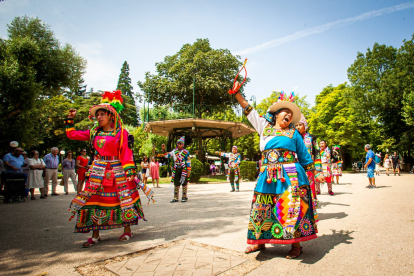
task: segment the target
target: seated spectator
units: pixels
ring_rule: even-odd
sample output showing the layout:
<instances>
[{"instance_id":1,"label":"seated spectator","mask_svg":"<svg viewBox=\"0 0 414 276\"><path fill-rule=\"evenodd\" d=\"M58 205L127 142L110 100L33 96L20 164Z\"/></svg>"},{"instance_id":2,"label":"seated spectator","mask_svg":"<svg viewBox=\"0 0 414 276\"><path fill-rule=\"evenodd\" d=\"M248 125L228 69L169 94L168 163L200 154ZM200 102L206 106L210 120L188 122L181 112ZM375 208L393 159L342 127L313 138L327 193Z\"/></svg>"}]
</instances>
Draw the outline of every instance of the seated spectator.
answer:
<instances>
[{"instance_id":1,"label":"seated spectator","mask_svg":"<svg viewBox=\"0 0 414 276\"><path fill-rule=\"evenodd\" d=\"M14 149L13 153L9 153L5 155L3 160L5 165L6 172L15 172L20 173L24 172L22 167L24 163L24 158L21 153L25 152L20 148L19 147Z\"/></svg>"}]
</instances>

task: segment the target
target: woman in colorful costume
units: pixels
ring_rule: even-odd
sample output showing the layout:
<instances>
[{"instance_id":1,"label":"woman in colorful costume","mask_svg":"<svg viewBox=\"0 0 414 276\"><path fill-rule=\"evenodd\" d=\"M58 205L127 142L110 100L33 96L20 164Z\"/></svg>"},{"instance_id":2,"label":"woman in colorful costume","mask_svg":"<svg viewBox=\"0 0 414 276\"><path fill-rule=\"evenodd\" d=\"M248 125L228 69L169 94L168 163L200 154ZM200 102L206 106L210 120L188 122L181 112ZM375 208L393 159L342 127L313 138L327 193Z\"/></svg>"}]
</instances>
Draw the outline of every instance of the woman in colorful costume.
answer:
<instances>
[{"instance_id":1,"label":"woman in colorful costume","mask_svg":"<svg viewBox=\"0 0 414 276\"><path fill-rule=\"evenodd\" d=\"M297 258L302 252L301 242L317 238L317 230L315 222L311 192L306 171L312 171L314 175L320 182L324 181L323 176L316 172L313 160L308 152L301 136L294 125L299 122L301 115L300 109L292 102L295 98L293 92L290 98L285 98L282 92L279 101L271 106L265 116L261 117L248 103L239 92L240 85L236 82L229 93L234 94L243 109L245 114L260 136L260 149L262 153L262 163L252 202L248 228L248 246L245 252L248 253L263 249L266 243L279 244L293 244L286 258Z\"/></svg>"},{"instance_id":2,"label":"woman in colorful costume","mask_svg":"<svg viewBox=\"0 0 414 276\"><path fill-rule=\"evenodd\" d=\"M302 113L300 121L296 124L296 128L303 138L306 148L311 157L314 162L316 171L322 174L321 163L319 156L319 151L317 143L317 139L315 135L310 134L308 131L308 127L307 122L303 114ZM318 202L316 194L315 185L316 181L314 175L311 171L307 171L308 180L310 184L311 190L311 195L313 199L313 208L315 223L316 225L319 221L317 211Z\"/></svg>"},{"instance_id":3,"label":"woman in colorful costume","mask_svg":"<svg viewBox=\"0 0 414 276\"><path fill-rule=\"evenodd\" d=\"M326 141L322 140L321 140L319 144L320 148L319 154L320 156L322 171L326 181L328 188L328 192L330 195L334 195L333 191L332 190L332 178L331 157L331 153L330 149L326 146ZM316 182L316 192L318 195L322 193L321 192L320 183Z\"/></svg>"},{"instance_id":4,"label":"woman in colorful costume","mask_svg":"<svg viewBox=\"0 0 414 276\"><path fill-rule=\"evenodd\" d=\"M172 157L174 162L174 166L173 168L171 182L174 186L174 198L170 201L171 203L178 202L179 192L180 185L182 185L182 202L186 202L188 200L187 196L187 192L188 182L190 176L191 170L191 161L188 156L190 155L188 150L184 148L185 140L184 136L177 140L177 148L170 152L167 152L163 155L167 158ZM162 150L165 151L165 146L164 144Z\"/></svg>"},{"instance_id":5,"label":"woman in colorful costume","mask_svg":"<svg viewBox=\"0 0 414 276\"><path fill-rule=\"evenodd\" d=\"M342 159L340 153L340 146L338 145L334 145L332 148L332 156L331 160L332 166L332 175L336 177L336 184L339 184L339 177L342 176ZM334 180L333 178L333 181L335 184Z\"/></svg>"},{"instance_id":6,"label":"woman in colorful costume","mask_svg":"<svg viewBox=\"0 0 414 276\"><path fill-rule=\"evenodd\" d=\"M232 152L228 153L223 152L219 152L221 157L229 158L229 166L227 174L227 180L230 181L231 187L231 191L229 192L235 192L234 182L235 184L236 182L236 189L238 193L239 191L240 167L241 157L240 153L236 152L238 151L237 145L232 147Z\"/></svg>"},{"instance_id":7,"label":"woman in colorful costume","mask_svg":"<svg viewBox=\"0 0 414 276\"><path fill-rule=\"evenodd\" d=\"M99 154L99 159L94 161L89 171L90 175L83 191L78 191L78 195L73 200L69 209L73 214L72 219L77 212L77 221L74 233L87 233L93 231L92 237L84 243L82 247L90 247L100 242L99 231L124 227L124 233L120 236L119 241L126 241L132 238L131 225L138 225L138 219L145 219L141 205L140 198L134 178L136 171L132 151L128 143L128 132L124 127L119 113L123 108L120 90L112 92L104 92L101 104L92 106L89 111L89 118L97 118L97 123L91 130L81 131L76 131L74 127L74 118L77 110L71 109L65 122L67 138L82 141L90 141L91 147L95 149L95 156Z\"/></svg>"}]
</instances>

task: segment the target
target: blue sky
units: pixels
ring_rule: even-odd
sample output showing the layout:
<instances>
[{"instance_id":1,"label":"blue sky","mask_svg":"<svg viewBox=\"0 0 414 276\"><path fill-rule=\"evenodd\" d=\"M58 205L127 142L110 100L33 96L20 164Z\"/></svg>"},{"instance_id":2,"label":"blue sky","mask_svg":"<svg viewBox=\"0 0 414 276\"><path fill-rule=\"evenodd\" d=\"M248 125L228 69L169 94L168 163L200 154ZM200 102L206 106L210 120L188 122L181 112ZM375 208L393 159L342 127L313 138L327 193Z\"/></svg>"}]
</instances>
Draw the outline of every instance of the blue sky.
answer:
<instances>
[{"instance_id":1,"label":"blue sky","mask_svg":"<svg viewBox=\"0 0 414 276\"><path fill-rule=\"evenodd\" d=\"M14 17L26 15L40 18L46 23L50 25L56 36L63 43L71 43L88 62L85 78L88 90L92 87L96 90L115 90L122 64L126 60L130 66L130 75L135 91L139 91L137 80L143 80L146 70L155 73L155 63L162 61L165 56L174 54L186 43L192 43L198 38L209 38L212 48L227 48L234 54L240 54L243 60L248 57L247 69L251 82L246 86L245 93L249 99L254 94L258 102L269 95L275 90L295 91L301 96L306 95L309 102L313 105L315 96L331 83L335 86L347 81L347 69L355 59L358 51L363 53L376 42L400 48L404 39L410 39L414 31L414 2L398 1L247 1L124 1L91 0L87 1L73 0L69 1L47 0L4 0L0 5L0 37L7 38L6 24L10 23Z\"/></svg>"}]
</instances>

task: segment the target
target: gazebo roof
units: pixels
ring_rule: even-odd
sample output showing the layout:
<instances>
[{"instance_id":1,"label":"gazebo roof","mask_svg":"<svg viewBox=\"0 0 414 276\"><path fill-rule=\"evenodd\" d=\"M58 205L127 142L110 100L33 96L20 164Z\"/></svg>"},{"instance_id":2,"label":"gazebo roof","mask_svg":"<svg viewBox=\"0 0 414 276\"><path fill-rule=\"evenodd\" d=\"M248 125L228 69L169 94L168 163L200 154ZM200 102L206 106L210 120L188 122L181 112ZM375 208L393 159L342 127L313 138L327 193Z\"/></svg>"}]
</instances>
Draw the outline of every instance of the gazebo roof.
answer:
<instances>
[{"instance_id":1,"label":"gazebo roof","mask_svg":"<svg viewBox=\"0 0 414 276\"><path fill-rule=\"evenodd\" d=\"M189 129L191 130L193 126L203 129L202 134L203 138L215 137L218 134L213 130L225 130L231 132L233 138L237 138L255 132L255 130L244 123L240 122L224 121L217 120L197 119L178 119L174 120L156 121L146 123L144 130L147 132L151 132L155 134L168 137L170 131L177 129Z\"/></svg>"}]
</instances>

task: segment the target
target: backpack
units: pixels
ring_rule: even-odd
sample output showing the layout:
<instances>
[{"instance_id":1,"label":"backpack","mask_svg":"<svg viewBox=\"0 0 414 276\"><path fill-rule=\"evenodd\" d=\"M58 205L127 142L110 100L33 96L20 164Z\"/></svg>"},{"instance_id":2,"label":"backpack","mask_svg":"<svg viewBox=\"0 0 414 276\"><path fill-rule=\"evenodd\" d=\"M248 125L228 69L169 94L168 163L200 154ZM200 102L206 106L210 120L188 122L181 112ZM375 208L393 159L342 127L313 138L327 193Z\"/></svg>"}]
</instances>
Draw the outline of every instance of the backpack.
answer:
<instances>
[{"instance_id":1,"label":"backpack","mask_svg":"<svg viewBox=\"0 0 414 276\"><path fill-rule=\"evenodd\" d=\"M375 155L374 160L375 163L378 164L381 162L381 158L377 155Z\"/></svg>"}]
</instances>

